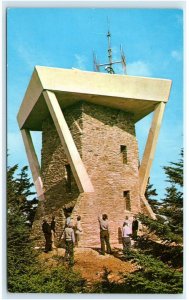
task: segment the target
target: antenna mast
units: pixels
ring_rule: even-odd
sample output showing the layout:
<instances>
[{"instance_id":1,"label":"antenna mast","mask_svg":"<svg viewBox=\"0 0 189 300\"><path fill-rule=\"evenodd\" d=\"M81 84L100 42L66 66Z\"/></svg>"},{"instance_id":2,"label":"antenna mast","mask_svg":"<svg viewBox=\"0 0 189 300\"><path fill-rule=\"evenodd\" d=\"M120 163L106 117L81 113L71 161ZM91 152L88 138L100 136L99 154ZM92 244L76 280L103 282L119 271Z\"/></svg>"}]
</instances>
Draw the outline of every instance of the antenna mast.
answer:
<instances>
[{"instance_id":1,"label":"antenna mast","mask_svg":"<svg viewBox=\"0 0 189 300\"><path fill-rule=\"evenodd\" d=\"M111 39L111 34L109 28L108 29L107 37L108 39L108 58L109 62L107 63L102 64L98 63L97 58L94 52L93 53L93 57L94 71L99 72L100 72L100 68L103 67L107 72L111 74L115 74L113 67L114 64L122 64L122 66L124 74L126 74L126 58L122 48L122 46L120 46L121 61L113 61L112 56Z\"/></svg>"}]
</instances>

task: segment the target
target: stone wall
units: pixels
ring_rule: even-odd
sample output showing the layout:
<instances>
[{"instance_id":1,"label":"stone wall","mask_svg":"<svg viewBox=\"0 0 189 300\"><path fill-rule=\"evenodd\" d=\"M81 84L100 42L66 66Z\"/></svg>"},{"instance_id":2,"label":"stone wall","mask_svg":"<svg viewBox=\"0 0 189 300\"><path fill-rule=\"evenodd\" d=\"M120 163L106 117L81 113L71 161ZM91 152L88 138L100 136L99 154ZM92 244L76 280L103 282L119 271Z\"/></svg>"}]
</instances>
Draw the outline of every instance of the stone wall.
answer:
<instances>
[{"instance_id":1,"label":"stone wall","mask_svg":"<svg viewBox=\"0 0 189 300\"><path fill-rule=\"evenodd\" d=\"M115 244L120 242L120 230L126 215L130 216L137 213L141 210L139 192L138 163L138 147L135 132L134 124L131 114L121 111L106 107L84 102L80 102L64 110L64 115L69 127L78 150L95 189L95 193L86 193L80 194L72 174L71 181L71 189L68 190L66 169L65 165L69 163L62 147L57 133L53 123L50 117L43 122L42 153L42 176L45 192L45 202L41 203L37 213L33 228L34 236L41 236L41 219L45 217L50 221L52 215L56 215L57 225L57 236L59 236L65 221L65 210L73 207L72 216L75 222L77 215L81 216L84 233L81 240L81 246L94 246L99 244L99 234L98 215L104 213L108 214L111 234L111 242ZM126 210L126 201L124 192L130 192L130 210ZM123 163L123 154L121 150L121 146L126 146L127 163Z\"/></svg>"},{"instance_id":2,"label":"stone wall","mask_svg":"<svg viewBox=\"0 0 189 300\"><path fill-rule=\"evenodd\" d=\"M77 204L74 211L81 216L86 211L85 219L83 223L85 227L85 237L83 243L86 244L88 243L93 244L99 243L99 234L94 236L93 232L99 228L97 219L98 215L104 213L108 214L111 234L111 241L115 244L120 242L120 230L126 215L130 216L140 211L139 183L138 176L138 147L135 135L134 123L130 114L124 112L101 106L91 104L83 103L83 125L82 148L82 158L95 190L94 195L83 195ZM123 195L124 191L130 191L131 212L126 210L126 206L125 199ZM127 164L123 164L123 156L120 149L121 144L127 146ZM90 209L89 200L92 204Z\"/></svg>"},{"instance_id":3,"label":"stone wall","mask_svg":"<svg viewBox=\"0 0 189 300\"><path fill-rule=\"evenodd\" d=\"M70 211L75 204L79 195L79 190L71 171L71 179L68 185L68 176L66 167L69 163L65 154L53 121L50 117L43 121L42 132L42 141L41 164L41 173L45 194L45 201L40 201L35 218L35 221L33 225L33 237L38 245L44 244L43 237L41 230L42 219L47 219L50 224L52 215L56 217L56 226L57 238L61 235L66 219L65 211ZM82 128L82 117L80 106L74 109L71 113L65 110L64 114L68 125L71 131L78 150L81 152L81 140L80 125ZM77 125L75 124L77 119Z\"/></svg>"}]
</instances>

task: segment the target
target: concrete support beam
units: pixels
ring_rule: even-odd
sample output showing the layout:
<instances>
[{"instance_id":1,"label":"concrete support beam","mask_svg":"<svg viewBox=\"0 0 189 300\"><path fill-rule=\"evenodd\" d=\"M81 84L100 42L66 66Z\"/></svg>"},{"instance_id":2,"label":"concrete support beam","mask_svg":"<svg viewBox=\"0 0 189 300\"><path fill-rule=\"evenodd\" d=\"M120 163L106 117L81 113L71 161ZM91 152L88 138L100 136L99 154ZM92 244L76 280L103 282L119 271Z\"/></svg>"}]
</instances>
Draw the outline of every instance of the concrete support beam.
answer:
<instances>
[{"instance_id":1,"label":"concrete support beam","mask_svg":"<svg viewBox=\"0 0 189 300\"><path fill-rule=\"evenodd\" d=\"M144 205L148 216L152 218L154 220L158 219L156 217L156 216L151 207L146 199L144 195L140 197L141 200L143 205Z\"/></svg>"},{"instance_id":2,"label":"concrete support beam","mask_svg":"<svg viewBox=\"0 0 189 300\"><path fill-rule=\"evenodd\" d=\"M32 175L34 184L35 186L38 197L39 200L43 200L45 199L44 196L43 185L40 174L40 168L38 160L34 147L31 136L31 135L29 131L30 130L22 129L21 132L25 147Z\"/></svg>"},{"instance_id":3,"label":"concrete support beam","mask_svg":"<svg viewBox=\"0 0 189 300\"><path fill-rule=\"evenodd\" d=\"M79 189L81 193L84 192L94 192L94 189L88 174L82 161L69 129L61 109L57 99L54 93L49 91L44 91L43 94L47 104L49 110L53 120L59 136L66 155L70 164L73 174Z\"/></svg>"},{"instance_id":4,"label":"concrete support beam","mask_svg":"<svg viewBox=\"0 0 189 300\"><path fill-rule=\"evenodd\" d=\"M141 196L144 195L150 174L150 171L154 157L157 141L161 124L165 107L165 103L161 101L161 103L157 105L154 111L154 114L150 130L149 131L148 137L145 148L141 164L139 170L140 190Z\"/></svg>"}]
</instances>

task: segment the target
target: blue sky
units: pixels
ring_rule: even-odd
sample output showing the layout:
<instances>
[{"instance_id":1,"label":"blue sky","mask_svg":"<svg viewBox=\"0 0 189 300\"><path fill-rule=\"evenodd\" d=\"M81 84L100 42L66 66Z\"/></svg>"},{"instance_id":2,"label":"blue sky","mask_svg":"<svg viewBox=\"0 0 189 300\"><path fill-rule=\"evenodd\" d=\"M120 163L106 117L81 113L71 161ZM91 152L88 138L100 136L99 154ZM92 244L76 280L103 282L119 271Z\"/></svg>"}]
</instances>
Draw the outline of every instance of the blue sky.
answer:
<instances>
[{"instance_id":1,"label":"blue sky","mask_svg":"<svg viewBox=\"0 0 189 300\"><path fill-rule=\"evenodd\" d=\"M77 68L93 72L93 65L92 52L95 51L100 62L107 62L107 18L109 19L112 38L113 59L119 59L119 48L122 43L127 60L127 75L169 79L173 80L170 98L166 108L150 177L161 199L167 184L162 166L168 165L170 161L177 161L183 142L183 13L180 9L122 9L62 8L12 8L7 10L7 62L8 66L7 87L7 119L8 147L9 151L8 164L12 165L18 163L20 167L28 164L20 132L17 123L16 117L29 81L35 65L66 68ZM152 116L151 114L136 124L136 131L139 145L140 159L142 156ZM38 155L40 155L41 147L41 133L32 134ZM115 72L120 73L121 69L117 67Z\"/></svg>"}]
</instances>

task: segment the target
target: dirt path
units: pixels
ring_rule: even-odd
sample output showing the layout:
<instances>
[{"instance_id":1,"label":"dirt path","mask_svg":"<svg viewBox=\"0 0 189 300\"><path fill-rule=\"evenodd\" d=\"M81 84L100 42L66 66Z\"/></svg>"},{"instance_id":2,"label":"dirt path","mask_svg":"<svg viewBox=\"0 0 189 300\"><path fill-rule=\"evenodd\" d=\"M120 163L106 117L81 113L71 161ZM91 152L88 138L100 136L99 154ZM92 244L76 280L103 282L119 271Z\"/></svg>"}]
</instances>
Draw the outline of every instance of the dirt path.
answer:
<instances>
[{"instance_id":1,"label":"dirt path","mask_svg":"<svg viewBox=\"0 0 189 300\"><path fill-rule=\"evenodd\" d=\"M126 261L122 253L122 250L118 249L113 249L113 255L100 255L98 249L82 248L75 248L74 252L74 256L75 263L73 269L80 272L83 278L84 278L89 282L96 282L101 280L105 269L110 272L108 277L111 281L115 281L117 282L121 280L121 276L120 273L129 273L135 270L135 266L128 261ZM43 262L49 266L55 266L61 263L65 263L63 260L65 249L59 248L48 253L41 253L39 257Z\"/></svg>"}]
</instances>

